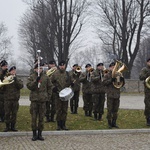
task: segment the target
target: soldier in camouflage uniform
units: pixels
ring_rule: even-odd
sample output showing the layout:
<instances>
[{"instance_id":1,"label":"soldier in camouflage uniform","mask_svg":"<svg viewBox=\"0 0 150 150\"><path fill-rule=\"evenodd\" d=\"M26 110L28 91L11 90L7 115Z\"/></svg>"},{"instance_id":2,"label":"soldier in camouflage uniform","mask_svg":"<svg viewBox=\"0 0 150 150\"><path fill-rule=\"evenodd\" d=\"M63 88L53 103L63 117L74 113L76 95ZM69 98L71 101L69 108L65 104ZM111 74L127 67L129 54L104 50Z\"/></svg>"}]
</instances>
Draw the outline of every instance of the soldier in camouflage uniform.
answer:
<instances>
[{"instance_id":1,"label":"soldier in camouflage uniform","mask_svg":"<svg viewBox=\"0 0 150 150\"><path fill-rule=\"evenodd\" d=\"M91 83L91 79L92 71L88 71L91 69L91 64L88 64L85 66L86 70L86 71L82 73L81 74L79 78L79 79L82 84L83 101L84 103L83 109L85 112L85 116L90 116L91 118L92 114L92 109L93 105L92 98Z\"/></svg>"},{"instance_id":2,"label":"soldier in camouflage uniform","mask_svg":"<svg viewBox=\"0 0 150 150\"><path fill-rule=\"evenodd\" d=\"M69 73L71 77L73 80L74 84L73 88L72 88L74 92L74 96L71 98L70 102L70 106L71 114L77 114L78 105L79 101L80 88L80 84L79 77L81 73L79 69L79 71L77 70L78 64L74 64L72 69Z\"/></svg>"},{"instance_id":3,"label":"soldier in camouflage uniform","mask_svg":"<svg viewBox=\"0 0 150 150\"><path fill-rule=\"evenodd\" d=\"M28 80L27 81L27 87L30 91L30 100L31 102L30 107L31 121L31 126L33 133L33 135L32 140L34 141L38 139L39 140L44 140L44 138L42 136L42 131L44 127L44 119L46 108L46 102L51 96L53 86L49 78L43 73L43 69L41 65L40 66L39 71L40 69L40 76L38 76L38 63L34 68L35 72L29 76ZM38 136L37 133L37 129L38 131ZM37 122L38 119L38 124ZM39 88L38 86L39 84Z\"/></svg>"},{"instance_id":4,"label":"soldier in camouflage uniform","mask_svg":"<svg viewBox=\"0 0 150 150\"><path fill-rule=\"evenodd\" d=\"M4 97L3 92L4 94L3 90L3 87L0 87L0 122L4 122L4 118L5 114L4 109ZM5 76L7 76L8 70L8 63L4 60L0 62L0 80L3 81Z\"/></svg>"},{"instance_id":5,"label":"soldier in camouflage uniform","mask_svg":"<svg viewBox=\"0 0 150 150\"><path fill-rule=\"evenodd\" d=\"M53 92L56 93L56 97L57 96L55 100L56 100L55 106L56 108L56 116L57 126L57 130L68 130L66 126L67 113L68 107L68 101L62 101L59 97L59 92L65 88L70 86L71 84L71 79L68 72L66 70L66 65L65 61L60 61L59 64L58 70L56 70L51 78L52 83L56 86L53 88Z\"/></svg>"},{"instance_id":6,"label":"soldier in camouflage uniform","mask_svg":"<svg viewBox=\"0 0 150 150\"><path fill-rule=\"evenodd\" d=\"M144 100L145 106L144 114L146 118L147 126L150 126L150 88L146 86L146 80L149 76L150 78L150 58L148 59L147 60L147 66L142 69L140 73L139 78L140 80L144 81L144 92L145 96Z\"/></svg>"},{"instance_id":7,"label":"soldier in camouflage uniform","mask_svg":"<svg viewBox=\"0 0 150 150\"><path fill-rule=\"evenodd\" d=\"M113 82L117 79L113 78L112 77L112 72L114 68L115 64L113 61L109 66L109 71L108 73L104 75L104 79L103 82L106 87L107 99L107 117L109 129L110 128L114 127L117 128L119 127L117 125L116 122L118 116L118 112L120 103L120 89L115 87L114 88ZM120 80L124 82L124 78L122 76Z\"/></svg>"},{"instance_id":8,"label":"soldier in camouflage uniform","mask_svg":"<svg viewBox=\"0 0 150 150\"><path fill-rule=\"evenodd\" d=\"M56 93L54 92L52 92L52 96L51 97L46 103L46 118L47 122L54 122L54 117L56 112L55 105ZM48 65L49 69L50 69L54 68L52 69L57 70L56 63L54 60L51 60ZM49 75L50 80L51 78L53 75L53 74L55 71ZM55 83L53 83L54 85L55 87Z\"/></svg>"},{"instance_id":9,"label":"soldier in camouflage uniform","mask_svg":"<svg viewBox=\"0 0 150 150\"><path fill-rule=\"evenodd\" d=\"M93 73L91 77L92 85L92 90L93 96L92 94L93 106L93 111L95 120L101 120L102 118L103 113L104 115L104 109L105 95L105 91L104 86L102 80L103 82L104 68L103 63L99 63L98 65L97 63L97 67L96 69Z\"/></svg>"},{"instance_id":10,"label":"soldier in camouflage uniform","mask_svg":"<svg viewBox=\"0 0 150 150\"><path fill-rule=\"evenodd\" d=\"M17 129L15 127L17 117L17 113L19 108L19 101L18 103L20 96L20 89L23 88L23 81L16 76L16 68L17 67L13 66L11 67L10 67L9 71L9 75L13 76L13 78L14 82L10 84L6 85L3 86L4 90L4 105L5 113L5 117L6 129L5 127L4 132L6 132L10 130L13 131L17 131Z\"/></svg>"}]
</instances>

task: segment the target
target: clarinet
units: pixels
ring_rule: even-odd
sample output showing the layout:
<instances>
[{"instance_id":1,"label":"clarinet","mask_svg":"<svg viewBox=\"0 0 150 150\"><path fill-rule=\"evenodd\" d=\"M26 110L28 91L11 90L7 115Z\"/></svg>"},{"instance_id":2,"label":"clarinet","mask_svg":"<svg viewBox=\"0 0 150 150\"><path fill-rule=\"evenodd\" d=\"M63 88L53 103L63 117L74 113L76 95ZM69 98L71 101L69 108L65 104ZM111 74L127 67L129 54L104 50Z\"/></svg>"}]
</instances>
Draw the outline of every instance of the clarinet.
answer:
<instances>
[{"instance_id":1,"label":"clarinet","mask_svg":"<svg viewBox=\"0 0 150 150\"><path fill-rule=\"evenodd\" d=\"M37 50L38 62L38 77L40 77L40 63L41 57L40 56L41 50ZM40 84L41 84L39 80L38 84L38 88L40 88Z\"/></svg>"}]
</instances>

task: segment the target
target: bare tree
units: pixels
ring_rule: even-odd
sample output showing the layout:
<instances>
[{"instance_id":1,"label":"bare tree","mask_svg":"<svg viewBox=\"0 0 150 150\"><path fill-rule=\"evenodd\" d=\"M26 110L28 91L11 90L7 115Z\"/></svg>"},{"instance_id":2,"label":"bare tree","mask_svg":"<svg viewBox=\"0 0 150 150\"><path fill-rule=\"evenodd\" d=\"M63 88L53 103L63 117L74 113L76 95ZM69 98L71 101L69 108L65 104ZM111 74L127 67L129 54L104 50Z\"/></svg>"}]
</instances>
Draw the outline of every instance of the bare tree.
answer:
<instances>
[{"instance_id":1,"label":"bare tree","mask_svg":"<svg viewBox=\"0 0 150 150\"><path fill-rule=\"evenodd\" d=\"M11 52L9 49L11 44L11 38L7 36L7 31L8 33L7 27L3 24L5 23L1 23L0 26L0 60L5 59L9 58L7 57L10 56Z\"/></svg>"},{"instance_id":2,"label":"bare tree","mask_svg":"<svg viewBox=\"0 0 150 150\"><path fill-rule=\"evenodd\" d=\"M40 49L42 50L42 57L46 60L51 59L55 59L59 61L63 59L64 60L68 61L70 56L68 55L71 51L71 46L81 31L84 21L85 16L83 17L84 14L87 9L88 5L88 4L87 0L36 0L34 1L30 0L26 0L26 2L30 7L31 11L30 11L26 14L25 14L20 26L20 36L29 53L31 53L32 58L35 58L35 50Z\"/></svg>"},{"instance_id":3,"label":"bare tree","mask_svg":"<svg viewBox=\"0 0 150 150\"><path fill-rule=\"evenodd\" d=\"M143 39L140 45L139 51L136 58L134 63L134 67L132 68L134 68L134 72L131 74L135 77L133 78L139 78L138 71L139 73L141 69L146 66L146 61L149 57L150 59L150 37Z\"/></svg>"},{"instance_id":4,"label":"bare tree","mask_svg":"<svg viewBox=\"0 0 150 150\"><path fill-rule=\"evenodd\" d=\"M99 11L99 28L97 28L97 31L99 35L99 37L103 42L104 45L107 45L107 47L110 47L108 51L115 55L116 55L118 59L122 60L127 66L129 70L130 71L125 74L126 78L130 78L131 72L135 58L136 58L139 48L142 32L142 30L146 24L146 20L150 15L150 1L148 0L119 0L121 1L115 0L97 0L97 7Z\"/></svg>"}]
</instances>

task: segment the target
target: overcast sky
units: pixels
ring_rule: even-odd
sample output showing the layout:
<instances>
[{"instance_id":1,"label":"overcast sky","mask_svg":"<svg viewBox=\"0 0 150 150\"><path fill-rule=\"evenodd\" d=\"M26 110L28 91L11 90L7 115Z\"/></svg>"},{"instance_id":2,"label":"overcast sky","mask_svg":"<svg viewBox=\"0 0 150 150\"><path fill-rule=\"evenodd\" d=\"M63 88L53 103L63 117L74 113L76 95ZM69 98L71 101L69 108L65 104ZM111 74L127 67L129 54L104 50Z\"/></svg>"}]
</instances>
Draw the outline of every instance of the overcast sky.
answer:
<instances>
[{"instance_id":1,"label":"overcast sky","mask_svg":"<svg viewBox=\"0 0 150 150\"><path fill-rule=\"evenodd\" d=\"M17 32L18 28L19 21L21 17L27 8L26 4L21 1L23 0L0 0L0 23L3 22L6 26L8 29L8 36L12 36L13 37L11 41L12 43L13 48L12 46L12 48L15 52L16 55L18 53L19 45Z\"/></svg>"}]
</instances>

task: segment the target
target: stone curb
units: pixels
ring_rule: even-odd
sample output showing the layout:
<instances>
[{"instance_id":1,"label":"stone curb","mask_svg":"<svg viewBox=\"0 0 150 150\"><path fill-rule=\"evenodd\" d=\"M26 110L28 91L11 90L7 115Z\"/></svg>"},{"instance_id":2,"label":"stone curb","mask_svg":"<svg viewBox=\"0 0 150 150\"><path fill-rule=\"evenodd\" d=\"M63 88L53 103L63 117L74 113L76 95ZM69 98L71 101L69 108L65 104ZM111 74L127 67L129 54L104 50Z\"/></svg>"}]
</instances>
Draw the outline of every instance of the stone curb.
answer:
<instances>
[{"instance_id":1,"label":"stone curb","mask_svg":"<svg viewBox=\"0 0 150 150\"><path fill-rule=\"evenodd\" d=\"M103 134L101 135L108 134L128 134L143 133L150 133L150 129L111 129L113 130L109 129L111 130L80 130L72 131L74 130L66 131L43 131L43 136L46 135L92 135ZM26 132L0 132L0 137L4 137L5 135L5 137L18 136L31 136L32 134L32 132L30 131Z\"/></svg>"}]
</instances>

